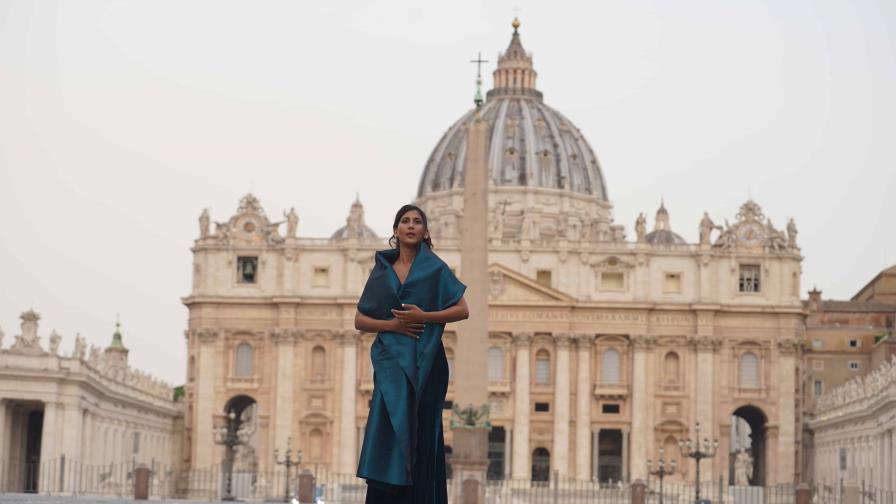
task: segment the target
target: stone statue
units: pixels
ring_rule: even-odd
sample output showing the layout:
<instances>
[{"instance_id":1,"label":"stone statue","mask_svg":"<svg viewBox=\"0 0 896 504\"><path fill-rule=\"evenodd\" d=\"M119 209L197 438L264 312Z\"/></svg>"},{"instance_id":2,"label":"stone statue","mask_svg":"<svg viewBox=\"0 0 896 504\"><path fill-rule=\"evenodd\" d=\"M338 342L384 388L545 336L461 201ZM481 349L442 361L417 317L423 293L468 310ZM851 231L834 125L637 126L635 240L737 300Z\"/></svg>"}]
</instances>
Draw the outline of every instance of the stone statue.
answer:
<instances>
[{"instance_id":1,"label":"stone statue","mask_svg":"<svg viewBox=\"0 0 896 504\"><path fill-rule=\"evenodd\" d=\"M80 361L84 359L86 350L86 342L84 338L78 333L75 338L75 344L72 356Z\"/></svg>"},{"instance_id":2,"label":"stone statue","mask_svg":"<svg viewBox=\"0 0 896 504\"><path fill-rule=\"evenodd\" d=\"M704 212L704 215L700 223L700 245L711 243L711 234L714 229L722 230L722 227L714 224L714 223L708 215L708 212Z\"/></svg>"},{"instance_id":3,"label":"stone statue","mask_svg":"<svg viewBox=\"0 0 896 504\"><path fill-rule=\"evenodd\" d=\"M716 246L720 246L724 248L732 248L736 246L737 240L734 228L730 224L726 218L724 228L720 228L721 232L715 243Z\"/></svg>"},{"instance_id":4,"label":"stone statue","mask_svg":"<svg viewBox=\"0 0 896 504\"><path fill-rule=\"evenodd\" d=\"M567 220L566 234L568 239L574 242L578 242L581 238L581 222L579 218L575 216L570 216Z\"/></svg>"},{"instance_id":5,"label":"stone statue","mask_svg":"<svg viewBox=\"0 0 896 504\"><path fill-rule=\"evenodd\" d=\"M89 350L89 354L88 363L93 367L98 369L100 362L100 352L98 347L91 345Z\"/></svg>"},{"instance_id":6,"label":"stone statue","mask_svg":"<svg viewBox=\"0 0 896 504\"><path fill-rule=\"evenodd\" d=\"M204 208L199 218L200 238L207 238L209 234L210 218L209 213L207 208Z\"/></svg>"},{"instance_id":7,"label":"stone statue","mask_svg":"<svg viewBox=\"0 0 896 504\"><path fill-rule=\"evenodd\" d=\"M522 239L535 240L539 239L539 232L537 222L534 213L524 208L521 228Z\"/></svg>"},{"instance_id":8,"label":"stone statue","mask_svg":"<svg viewBox=\"0 0 896 504\"><path fill-rule=\"evenodd\" d=\"M750 484L749 480L753 477L753 459L749 453L745 449L741 448L737 454L735 460L735 466L734 477L736 486L749 486Z\"/></svg>"},{"instance_id":9,"label":"stone statue","mask_svg":"<svg viewBox=\"0 0 896 504\"><path fill-rule=\"evenodd\" d=\"M640 212L635 224L636 237L636 241L640 243L644 242L646 233L646 217Z\"/></svg>"},{"instance_id":10,"label":"stone statue","mask_svg":"<svg viewBox=\"0 0 896 504\"><path fill-rule=\"evenodd\" d=\"M793 218L791 217L788 222L787 226L788 246L790 248L797 248L796 240L798 232L796 225Z\"/></svg>"},{"instance_id":11,"label":"stone statue","mask_svg":"<svg viewBox=\"0 0 896 504\"><path fill-rule=\"evenodd\" d=\"M772 223L771 219L767 219L766 224L766 232L767 240L766 244L774 251L779 251L785 249L787 245L787 239L783 232L779 231Z\"/></svg>"},{"instance_id":12,"label":"stone statue","mask_svg":"<svg viewBox=\"0 0 896 504\"><path fill-rule=\"evenodd\" d=\"M51 332L49 339L49 352L54 355L57 355L58 351L62 338L54 328Z\"/></svg>"},{"instance_id":13,"label":"stone statue","mask_svg":"<svg viewBox=\"0 0 896 504\"><path fill-rule=\"evenodd\" d=\"M287 221L287 238L296 238L297 229L299 218L293 207L292 206L288 213L283 213Z\"/></svg>"},{"instance_id":14,"label":"stone statue","mask_svg":"<svg viewBox=\"0 0 896 504\"><path fill-rule=\"evenodd\" d=\"M504 221L504 208L499 204L494 207L494 210L491 225L492 223L492 230L491 234L493 239L500 240L503 238Z\"/></svg>"}]
</instances>

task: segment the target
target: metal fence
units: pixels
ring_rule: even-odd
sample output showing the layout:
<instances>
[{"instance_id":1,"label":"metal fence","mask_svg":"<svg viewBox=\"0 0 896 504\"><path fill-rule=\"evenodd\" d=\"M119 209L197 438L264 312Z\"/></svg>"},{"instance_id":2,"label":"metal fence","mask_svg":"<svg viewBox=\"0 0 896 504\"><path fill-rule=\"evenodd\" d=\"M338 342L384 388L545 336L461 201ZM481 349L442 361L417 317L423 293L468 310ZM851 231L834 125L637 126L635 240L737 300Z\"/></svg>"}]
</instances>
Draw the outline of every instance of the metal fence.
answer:
<instances>
[{"instance_id":1,"label":"metal fence","mask_svg":"<svg viewBox=\"0 0 896 504\"><path fill-rule=\"evenodd\" d=\"M36 463L0 461L0 493L38 493L46 495L133 497L136 471L140 464L131 462L97 465L68 460L62 458ZM231 494L240 500L253 501L282 501L297 494L300 474L314 475L314 501L329 504L363 504L367 488L365 481L350 474L331 472L320 466L309 465L291 469L288 476L283 466L267 471L234 471L230 484ZM487 504L629 504L632 500L632 486L626 483L603 483L560 477L554 472L548 481L512 480L487 480L484 490ZM184 470L151 461L145 465L149 468L149 497L156 499L186 499L219 500L227 494L225 472L220 464L198 469ZM715 504L796 504L796 487L790 484L760 487L729 486L722 480L701 483L699 497ZM844 485L823 483L810 484L811 504L896 504L896 492L873 487L863 482L848 488L854 498L844 498ZM658 478L651 478L645 482L645 504L693 504L696 498L696 486L679 480L663 482L661 494ZM448 480L449 503L452 496L452 481Z\"/></svg>"}]
</instances>

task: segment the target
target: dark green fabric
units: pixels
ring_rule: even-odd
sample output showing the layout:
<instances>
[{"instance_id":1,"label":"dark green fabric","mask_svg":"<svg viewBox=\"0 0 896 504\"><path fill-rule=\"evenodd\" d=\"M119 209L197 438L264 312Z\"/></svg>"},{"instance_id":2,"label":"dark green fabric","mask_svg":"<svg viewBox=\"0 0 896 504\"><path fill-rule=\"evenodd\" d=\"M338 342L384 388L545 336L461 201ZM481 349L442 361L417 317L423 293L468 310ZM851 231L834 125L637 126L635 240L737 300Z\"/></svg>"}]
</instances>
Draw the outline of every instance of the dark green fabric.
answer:
<instances>
[{"instance_id":1,"label":"dark green fabric","mask_svg":"<svg viewBox=\"0 0 896 504\"><path fill-rule=\"evenodd\" d=\"M446 499L443 437L441 415L448 383L448 367L441 339L445 324L427 323L419 340L391 332L379 332L372 346L371 355L374 371L374 388L357 475L368 480L368 502L443 503ZM374 266L358 304L358 309L362 314L381 320L393 319L392 308L401 309L401 303L417 305L423 311L439 311L454 305L461 299L466 288L454 275L445 263L432 252L427 245L421 244L404 283L400 282L392 266L398 256L397 248L376 252Z\"/></svg>"}]
</instances>

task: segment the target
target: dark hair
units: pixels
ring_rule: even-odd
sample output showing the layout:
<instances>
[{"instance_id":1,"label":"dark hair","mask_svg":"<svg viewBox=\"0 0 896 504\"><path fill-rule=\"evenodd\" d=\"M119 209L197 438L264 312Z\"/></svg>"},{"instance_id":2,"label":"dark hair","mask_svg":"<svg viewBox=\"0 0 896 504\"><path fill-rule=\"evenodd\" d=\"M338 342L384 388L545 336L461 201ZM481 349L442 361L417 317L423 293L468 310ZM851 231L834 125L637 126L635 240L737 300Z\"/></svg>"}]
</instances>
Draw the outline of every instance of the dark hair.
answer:
<instances>
[{"instance_id":1,"label":"dark hair","mask_svg":"<svg viewBox=\"0 0 896 504\"><path fill-rule=\"evenodd\" d=\"M416 211L420 214L423 224L424 231L427 236L423 237L423 242L427 244L431 248L433 248L431 239L428 235L428 221L425 212L418 206L410 204L406 204L400 208L396 214L393 224L393 231L398 227L400 221L404 215L410 211ZM394 248L398 248L399 242L398 238L394 235L389 240L389 244Z\"/></svg>"}]
</instances>

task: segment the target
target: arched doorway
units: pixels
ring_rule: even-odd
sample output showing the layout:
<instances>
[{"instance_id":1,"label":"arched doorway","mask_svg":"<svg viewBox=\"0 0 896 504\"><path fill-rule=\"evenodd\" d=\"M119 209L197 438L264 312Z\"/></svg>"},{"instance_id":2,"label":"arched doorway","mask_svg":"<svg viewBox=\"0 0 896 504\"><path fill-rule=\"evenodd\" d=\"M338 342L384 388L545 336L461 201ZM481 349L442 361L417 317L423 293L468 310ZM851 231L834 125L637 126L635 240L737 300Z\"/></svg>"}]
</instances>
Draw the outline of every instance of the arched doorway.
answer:
<instances>
[{"instance_id":1,"label":"arched doorway","mask_svg":"<svg viewBox=\"0 0 896 504\"><path fill-rule=\"evenodd\" d=\"M534 450L532 454L531 481L536 482L548 482L550 479L550 452L546 448L540 447Z\"/></svg>"},{"instance_id":2,"label":"arched doorway","mask_svg":"<svg viewBox=\"0 0 896 504\"><path fill-rule=\"evenodd\" d=\"M246 440L245 444L239 445L233 450L233 465L232 494L238 498L255 497L262 489L258 488L259 462L258 452L260 435L258 431L258 404L252 397L245 395L238 395L233 397L225 404L224 411L225 417L232 412L235 418L235 428L241 438ZM226 447L224 453L225 465L228 455Z\"/></svg>"},{"instance_id":3,"label":"arched doorway","mask_svg":"<svg viewBox=\"0 0 896 504\"><path fill-rule=\"evenodd\" d=\"M751 405L746 405L738 408L732 413L730 439L728 452L729 460L729 484L736 484L736 468L738 454L743 450L750 457L752 464L752 470L748 480L749 484L753 486L763 486L766 482L766 456L767 452L766 431L768 420L764 412L758 407Z\"/></svg>"}]
</instances>

